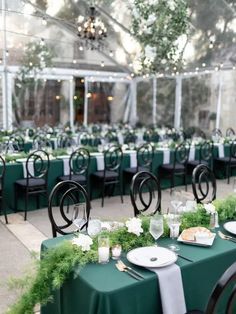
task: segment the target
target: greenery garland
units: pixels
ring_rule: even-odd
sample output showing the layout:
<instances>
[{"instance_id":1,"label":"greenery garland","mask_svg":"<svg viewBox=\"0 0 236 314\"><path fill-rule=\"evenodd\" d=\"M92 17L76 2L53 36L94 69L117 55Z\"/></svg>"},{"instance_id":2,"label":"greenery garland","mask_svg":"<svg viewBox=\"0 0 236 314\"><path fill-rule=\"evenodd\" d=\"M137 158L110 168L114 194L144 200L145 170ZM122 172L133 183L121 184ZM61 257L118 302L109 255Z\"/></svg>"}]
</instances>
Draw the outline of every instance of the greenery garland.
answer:
<instances>
[{"instance_id":1,"label":"greenery garland","mask_svg":"<svg viewBox=\"0 0 236 314\"><path fill-rule=\"evenodd\" d=\"M43 305L52 300L52 295L55 290L59 289L70 275L73 270L75 271L75 276L78 276L81 268L89 263L96 263L98 259L97 235L93 240L90 250L85 252L79 246L73 245L71 241L65 241L58 246L43 253L43 258L37 262L36 271L29 281L29 276L19 282L26 282L25 290L19 301L9 309L8 314L33 314L35 305L39 304ZM133 233L128 232L128 230L125 226L108 233L108 231L102 233L109 234L111 246L120 243L125 253L134 248L153 245L155 242L149 232L150 216L146 217L141 217L143 232L138 236ZM196 211L183 213L181 219L181 230L191 227L200 226L209 227L210 219L210 214L207 213L203 205L198 205ZM218 214L220 223L228 220L236 219L236 196L230 196L223 200L215 200L214 204ZM164 232L163 237L169 236L169 230L166 221L164 221Z\"/></svg>"},{"instance_id":2,"label":"greenery garland","mask_svg":"<svg viewBox=\"0 0 236 314\"><path fill-rule=\"evenodd\" d=\"M132 27L131 25L132 32L141 45L142 50L141 53L141 64L143 72L155 72L160 71L169 67L177 67L176 70L180 65L182 52L178 51L178 40L180 36L186 34L188 27L188 19L187 5L185 0L133 0L131 3L130 8L132 19Z\"/></svg>"}]
</instances>

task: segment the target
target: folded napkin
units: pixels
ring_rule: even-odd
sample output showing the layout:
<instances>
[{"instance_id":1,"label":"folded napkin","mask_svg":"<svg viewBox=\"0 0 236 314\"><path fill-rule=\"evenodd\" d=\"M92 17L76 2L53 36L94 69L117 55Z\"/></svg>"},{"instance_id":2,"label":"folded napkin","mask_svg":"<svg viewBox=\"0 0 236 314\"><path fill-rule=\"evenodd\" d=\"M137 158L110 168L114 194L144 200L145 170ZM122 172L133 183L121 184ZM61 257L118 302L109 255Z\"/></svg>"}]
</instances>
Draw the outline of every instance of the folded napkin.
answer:
<instances>
[{"instance_id":1,"label":"folded napkin","mask_svg":"<svg viewBox=\"0 0 236 314\"><path fill-rule=\"evenodd\" d=\"M194 147L190 147L189 156L189 161L195 160L195 147L193 146Z\"/></svg>"},{"instance_id":2,"label":"folded napkin","mask_svg":"<svg viewBox=\"0 0 236 314\"><path fill-rule=\"evenodd\" d=\"M224 145L223 144L219 144L218 149L219 158L224 158Z\"/></svg>"},{"instance_id":3,"label":"folded napkin","mask_svg":"<svg viewBox=\"0 0 236 314\"><path fill-rule=\"evenodd\" d=\"M105 165L104 164L104 156L103 154L100 154L95 156L96 158L97 166L97 170L100 171L104 170Z\"/></svg>"},{"instance_id":4,"label":"folded napkin","mask_svg":"<svg viewBox=\"0 0 236 314\"><path fill-rule=\"evenodd\" d=\"M160 268L149 268L150 271L154 271L158 277L162 306L162 310L163 314L182 314L186 313L186 307L182 280L181 271L179 266L175 264L166 267Z\"/></svg>"},{"instance_id":5,"label":"folded napkin","mask_svg":"<svg viewBox=\"0 0 236 314\"><path fill-rule=\"evenodd\" d=\"M70 174L69 158L69 155L67 159L67 157L65 158L63 158L63 171L65 176Z\"/></svg>"},{"instance_id":6,"label":"folded napkin","mask_svg":"<svg viewBox=\"0 0 236 314\"><path fill-rule=\"evenodd\" d=\"M137 153L136 151L132 151L129 153L130 157L130 167L133 168L137 167Z\"/></svg>"},{"instance_id":7,"label":"folded napkin","mask_svg":"<svg viewBox=\"0 0 236 314\"><path fill-rule=\"evenodd\" d=\"M169 164L170 162L170 150L168 149L164 149L163 152L163 164Z\"/></svg>"},{"instance_id":8,"label":"folded napkin","mask_svg":"<svg viewBox=\"0 0 236 314\"><path fill-rule=\"evenodd\" d=\"M28 164L28 169L31 175L34 176L34 163L33 161L29 161ZM22 163L23 167L23 172L24 178L27 178L27 175L26 162L24 162Z\"/></svg>"}]
</instances>

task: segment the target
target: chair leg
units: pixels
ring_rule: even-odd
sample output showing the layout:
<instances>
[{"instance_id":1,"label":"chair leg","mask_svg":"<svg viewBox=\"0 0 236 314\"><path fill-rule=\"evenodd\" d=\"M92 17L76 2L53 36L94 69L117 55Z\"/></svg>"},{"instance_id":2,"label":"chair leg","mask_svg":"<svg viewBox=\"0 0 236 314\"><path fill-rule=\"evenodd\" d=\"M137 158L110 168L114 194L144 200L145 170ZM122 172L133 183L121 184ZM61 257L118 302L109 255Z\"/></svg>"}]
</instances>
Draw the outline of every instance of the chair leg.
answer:
<instances>
[{"instance_id":1,"label":"chair leg","mask_svg":"<svg viewBox=\"0 0 236 314\"><path fill-rule=\"evenodd\" d=\"M171 185L170 194L172 194L174 186L175 186L174 177L174 173L172 173L171 176Z\"/></svg>"},{"instance_id":2,"label":"chair leg","mask_svg":"<svg viewBox=\"0 0 236 314\"><path fill-rule=\"evenodd\" d=\"M3 196L1 199L1 206L0 213L2 209L2 211L3 211L5 219L5 223L8 224L8 220L6 210L4 206Z\"/></svg>"},{"instance_id":3,"label":"chair leg","mask_svg":"<svg viewBox=\"0 0 236 314\"><path fill-rule=\"evenodd\" d=\"M121 201L123 204L123 198L122 185L122 181L120 181L119 183L119 187L120 193Z\"/></svg>"},{"instance_id":4,"label":"chair leg","mask_svg":"<svg viewBox=\"0 0 236 314\"><path fill-rule=\"evenodd\" d=\"M18 207L18 194L16 185L15 184L14 197L14 211L16 214Z\"/></svg>"},{"instance_id":5,"label":"chair leg","mask_svg":"<svg viewBox=\"0 0 236 314\"><path fill-rule=\"evenodd\" d=\"M102 190L102 199L101 206L103 207L104 206L104 202L105 188L105 181L103 181Z\"/></svg>"},{"instance_id":6,"label":"chair leg","mask_svg":"<svg viewBox=\"0 0 236 314\"><path fill-rule=\"evenodd\" d=\"M24 219L26 222L27 218L28 204L28 200L29 194L28 196L28 192L26 189L25 202L25 208Z\"/></svg>"},{"instance_id":7,"label":"chair leg","mask_svg":"<svg viewBox=\"0 0 236 314\"><path fill-rule=\"evenodd\" d=\"M230 182L230 171L231 169L229 165L227 167L227 184L231 183Z\"/></svg>"},{"instance_id":8,"label":"chair leg","mask_svg":"<svg viewBox=\"0 0 236 314\"><path fill-rule=\"evenodd\" d=\"M187 171L185 171L184 177L185 191L187 191Z\"/></svg>"}]
</instances>

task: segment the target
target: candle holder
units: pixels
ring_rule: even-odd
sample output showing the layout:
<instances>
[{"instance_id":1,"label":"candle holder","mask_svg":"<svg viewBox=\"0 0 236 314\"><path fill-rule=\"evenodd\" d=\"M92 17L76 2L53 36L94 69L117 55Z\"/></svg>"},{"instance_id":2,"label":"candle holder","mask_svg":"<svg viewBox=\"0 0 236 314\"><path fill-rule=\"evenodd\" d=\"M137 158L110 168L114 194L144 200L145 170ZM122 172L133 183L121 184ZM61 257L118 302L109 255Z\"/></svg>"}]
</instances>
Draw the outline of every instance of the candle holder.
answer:
<instances>
[{"instance_id":1,"label":"candle holder","mask_svg":"<svg viewBox=\"0 0 236 314\"><path fill-rule=\"evenodd\" d=\"M117 260L119 259L121 255L122 249L121 245L117 244L118 245L114 245L112 248L112 258L113 260Z\"/></svg>"},{"instance_id":2,"label":"candle holder","mask_svg":"<svg viewBox=\"0 0 236 314\"><path fill-rule=\"evenodd\" d=\"M105 264L109 262L110 253L109 238L109 237L101 235L101 236L98 237L98 262L101 264Z\"/></svg>"}]
</instances>

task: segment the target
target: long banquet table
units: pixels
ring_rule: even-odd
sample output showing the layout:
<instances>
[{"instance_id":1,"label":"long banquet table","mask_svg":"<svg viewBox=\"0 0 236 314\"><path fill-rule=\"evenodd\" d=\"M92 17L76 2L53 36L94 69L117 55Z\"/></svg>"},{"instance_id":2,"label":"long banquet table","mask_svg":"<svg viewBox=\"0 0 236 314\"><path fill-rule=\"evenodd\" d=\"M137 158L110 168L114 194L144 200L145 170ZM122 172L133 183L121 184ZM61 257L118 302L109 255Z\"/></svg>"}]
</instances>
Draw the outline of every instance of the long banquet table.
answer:
<instances>
[{"instance_id":1,"label":"long banquet table","mask_svg":"<svg viewBox=\"0 0 236 314\"><path fill-rule=\"evenodd\" d=\"M8 210L14 208L14 182L19 179L23 179L23 167L21 163L14 162L16 163L7 163L6 168L4 188L4 196L5 206ZM50 161L50 166L48 178L48 195L57 182L57 177L63 175L63 161L58 159L54 159ZM154 154L152 169L153 174L158 174L158 167L163 164L164 155L163 150L156 150ZM91 161L89 169L89 175L97 170L96 156L91 156ZM130 156L128 153L124 153L124 156L122 166L122 170L125 168L130 167ZM95 198L99 197L100 193L97 187L93 186L89 181L90 188L92 189L92 197ZM35 209L36 205L35 199L31 200L29 206L29 210ZM166 188L170 186L170 182L166 180L162 180L162 188ZM47 200L42 198L40 205L41 205L41 208L47 206ZM18 206L19 210L24 209L24 203L19 199ZM182 178L176 177L176 185L183 184ZM229 146L225 145L224 149L225 151L225 156L228 156L229 152ZM195 155L195 159L199 158L199 150L200 149L196 148ZM172 149L170 152L170 160L173 161L174 152ZM128 192L129 183L124 180L123 184L125 184L126 188L126 192ZM217 157L218 155L218 150L216 146L214 149L214 156ZM217 170L219 177L223 177L223 173ZM191 178L189 176L189 183L191 182Z\"/></svg>"},{"instance_id":2,"label":"long banquet table","mask_svg":"<svg viewBox=\"0 0 236 314\"><path fill-rule=\"evenodd\" d=\"M111 260L108 264L104 265L96 264L90 264L85 266L76 278L72 273L70 278L63 284L62 288L54 293L54 302L51 302L41 308L41 314L104 314L162 314L160 295L157 278L156 274L143 268L131 265L145 277L142 281L137 281L125 273L119 272L115 267L115 261ZM204 310L212 289L219 278L223 273L236 259L236 244L232 242L223 240L217 236L211 248L180 244L180 254L194 261L190 262L184 260L179 257L176 263L180 266L182 275L186 304L188 310L198 309ZM66 239L70 239L72 236L65 236L47 240L42 243L41 251L44 251L54 247ZM171 240L169 239L162 239L158 241L159 245L166 247ZM223 301L216 314L221 314L225 313L225 305ZM124 255L121 259L129 264Z\"/></svg>"}]
</instances>

